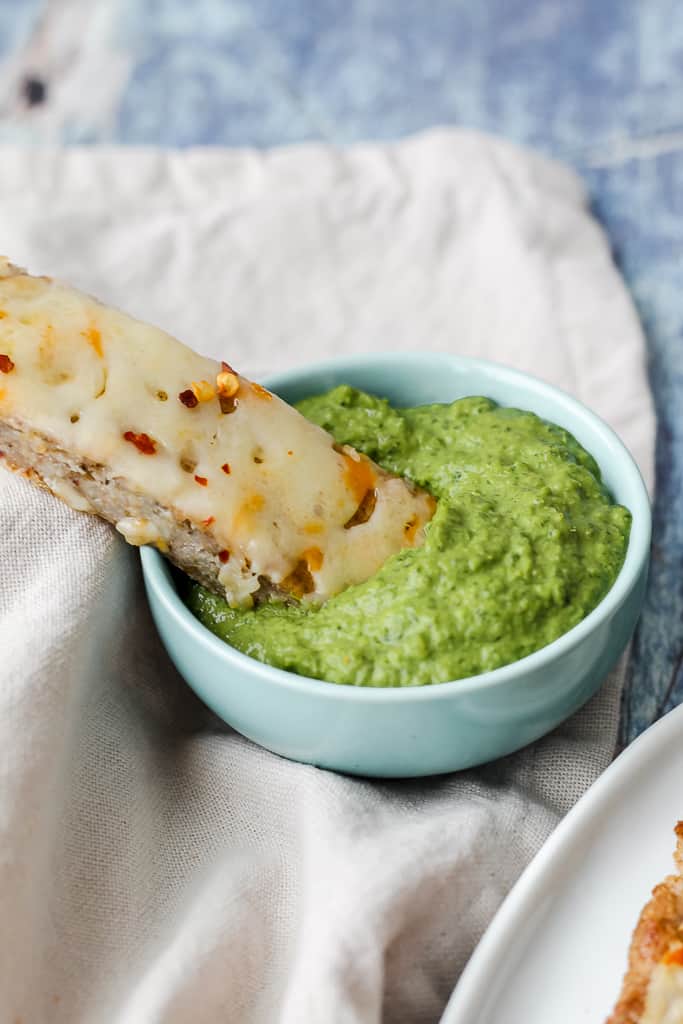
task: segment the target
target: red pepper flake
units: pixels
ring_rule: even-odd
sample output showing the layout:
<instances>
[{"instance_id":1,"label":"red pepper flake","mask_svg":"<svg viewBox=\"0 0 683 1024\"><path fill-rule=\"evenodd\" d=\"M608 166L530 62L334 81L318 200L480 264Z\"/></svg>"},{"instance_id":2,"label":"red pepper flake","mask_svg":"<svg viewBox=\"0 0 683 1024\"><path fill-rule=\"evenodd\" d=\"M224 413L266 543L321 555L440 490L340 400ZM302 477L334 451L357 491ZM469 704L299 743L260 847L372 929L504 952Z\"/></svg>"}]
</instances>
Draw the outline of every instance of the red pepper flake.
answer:
<instances>
[{"instance_id":1,"label":"red pepper flake","mask_svg":"<svg viewBox=\"0 0 683 1024\"><path fill-rule=\"evenodd\" d=\"M219 394L219 401L221 413L225 415L233 413L236 409L238 404L238 398L235 396L231 396L227 397Z\"/></svg>"},{"instance_id":2,"label":"red pepper flake","mask_svg":"<svg viewBox=\"0 0 683 1024\"><path fill-rule=\"evenodd\" d=\"M209 516L208 518L202 521L202 526L203 526L208 528L214 521L215 523L215 517L213 516Z\"/></svg>"},{"instance_id":3,"label":"red pepper flake","mask_svg":"<svg viewBox=\"0 0 683 1024\"><path fill-rule=\"evenodd\" d=\"M231 471L231 467L230 466L227 462L222 465L221 469L226 475L230 475Z\"/></svg>"},{"instance_id":4,"label":"red pepper flake","mask_svg":"<svg viewBox=\"0 0 683 1024\"><path fill-rule=\"evenodd\" d=\"M231 398L235 396L239 390L240 386L240 380L238 375L232 371L224 369L216 376L216 388L219 398Z\"/></svg>"},{"instance_id":5,"label":"red pepper flake","mask_svg":"<svg viewBox=\"0 0 683 1024\"><path fill-rule=\"evenodd\" d=\"M200 485L204 487L208 486L208 479L204 477L198 475L194 475L194 480Z\"/></svg>"},{"instance_id":6,"label":"red pepper flake","mask_svg":"<svg viewBox=\"0 0 683 1024\"><path fill-rule=\"evenodd\" d=\"M225 372L238 376L237 372L230 364L223 360L222 359L221 365L223 372Z\"/></svg>"},{"instance_id":7,"label":"red pepper flake","mask_svg":"<svg viewBox=\"0 0 683 1024\"><path fill-rule=\"evenodd\" d=\"M147 455L151 455L156 453L156 442L145 433L136 433L132 431L126 431L123 435L124 439L130 443L134 444L141 453Z\"/></svg>"},{"instance_id":8,"label":"red pepper flake","mask_svg":"<svg viewBox=\"0 0 683 1024\"><path fill-rule=\"evenodd\" d=\"M192 383L192 391L199 402L206 402L210 401L214 398L216 393L214 387L208 382L204 380Z\"/></svg>"},{"instance_id":9,"label":"red pepper flake","mask_svg":"<svg viewBox=\"0 0 683 1024\"><path fill-rule=\"evenodd\" d=\"M223 549L218 553L218 557L220 561L224 564L228 562L230 557L230 553L228 549Z\"/></svg>"},{"instance_id":10,"label":"red pepper flake","mask_svg":"<svg viewBox=\"0 0 683 1024\"><path fill-rule=\"evenodd\" d=\"M0 458L4 458L5 457L5 453L2 451L0 451Z\"/></svg>"},{"instance_id":11,"label":"red pepper flake","mask_svg":"<svg viewBox=\"0 0 683 1024\"><path fill-rule=\"evenodd\" d=\"M179 401L188 408L195 408L199 403L199 401L192 389L188 389L178 394Z\"/></svg>"},{"instance_id":12,"label":"red pepper flake","mask_svg":"<svg viewBox=\"0 0 683 1024\"><path fill-rule=\"evenodd\" d=\"M5 354L0 354L0 372L8 374L15 368L15 364L9 356Z\"/></svg>"},{"instance_id":13,"label":"red pepper flake","mask_svg":"<svg viewBox=\"0 0 683 1024\"><path fill-rule=\"evenodd\" d=\"M259 397L266 400L272 400L273 396L270 392L259 384L255 382L251 382L251 386L254 393Z\"/></svg>"}]
</instances>

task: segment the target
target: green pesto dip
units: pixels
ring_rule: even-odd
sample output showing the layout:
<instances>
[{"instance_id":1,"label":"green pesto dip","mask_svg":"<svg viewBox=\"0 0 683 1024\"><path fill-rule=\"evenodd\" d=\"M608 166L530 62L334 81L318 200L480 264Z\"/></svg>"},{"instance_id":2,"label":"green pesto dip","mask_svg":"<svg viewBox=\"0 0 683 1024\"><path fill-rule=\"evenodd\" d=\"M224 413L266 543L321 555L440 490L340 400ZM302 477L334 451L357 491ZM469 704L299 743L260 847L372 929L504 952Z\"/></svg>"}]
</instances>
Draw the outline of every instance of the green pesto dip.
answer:
<instances>
[{"instance_id":1,"label":"green pesto dip","mask_svg":"<svg viewBox=\"0 0 683 1024\"><path fill-rule=\"evenodd\" d=\"M566 431L527 412L501 407L485 397L464 398L453 403L402 409L345 385L303 401L297 406L304 415L333 434L337 441L357 447L389 471L409 478L440 499L423 546L393 555L372 578L335 596L320 608L271 602L249 610L232 610L224 600L193 584L186 599L190 609L214 633L244 653L285 670L334 682L366 686L417 686L468 677L510 663L546 645L582 620L609 590L624 560L630 528L630 512L612 502L593 457Z\"/></svg>"}]
</instances>

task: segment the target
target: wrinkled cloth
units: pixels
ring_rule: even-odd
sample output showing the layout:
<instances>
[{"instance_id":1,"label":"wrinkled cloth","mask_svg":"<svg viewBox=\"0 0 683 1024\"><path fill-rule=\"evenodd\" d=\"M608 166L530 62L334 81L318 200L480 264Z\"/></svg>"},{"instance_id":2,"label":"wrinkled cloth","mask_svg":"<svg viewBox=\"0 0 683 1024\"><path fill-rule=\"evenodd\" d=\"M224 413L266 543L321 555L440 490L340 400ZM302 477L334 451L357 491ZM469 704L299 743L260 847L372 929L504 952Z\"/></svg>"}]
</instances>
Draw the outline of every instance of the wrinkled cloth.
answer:
<instances>
[{"instance_id":1,"label":"wrinkled cloth","mask_svg":"<svg viewBox=\"0 0 683 1024\"><path fill-rule=\"evenodd\" d=\"M285 761L239 736L202 706L175 672L156 637L142 591L138 557L108 525L72 511L20 478L1 472L0 482L0 1020L25 1024L214 1024L217 1020L253 1024L414 1024L437 1021L461 969L502 899L553 827L614 756L624 659L590 703L554 733L515 755L468 772L416 781L369 782ZM254 377L341 352L414 348L486 356L527 370L575 394L616 427L652 483L653 416L640 326L578 179L565 168L504 142L458 131L437 131L396 143L338 149L316 144L271 151L33 150L5 147L0 162L0 249L36 273L54 274L165 328L207 355L223 357Z\"/></svg>"}]
</instances>

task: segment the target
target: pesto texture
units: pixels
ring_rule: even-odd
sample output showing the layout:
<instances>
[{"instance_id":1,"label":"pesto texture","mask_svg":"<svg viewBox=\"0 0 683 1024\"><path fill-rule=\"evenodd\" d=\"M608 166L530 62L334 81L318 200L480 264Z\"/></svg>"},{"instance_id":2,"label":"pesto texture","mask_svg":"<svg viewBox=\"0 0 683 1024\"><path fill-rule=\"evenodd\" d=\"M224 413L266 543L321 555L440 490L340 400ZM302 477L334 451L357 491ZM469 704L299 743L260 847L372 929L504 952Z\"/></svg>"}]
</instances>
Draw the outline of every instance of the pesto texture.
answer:
<instances>
[{"instance_id":1,"label":"pesto texture","mask_svg":"<svg viewBox=\"0 0 683 1024\"><path fill-rule=\"evenodd\" d=\"M597 463L568 432L527 412L501 407L486 398L472 397L445 404L397 409L386 401L343 385L328 393L302 401L298 407L304 415L333 434L338 442L353 445L391 472L405 476L431 492L439 501L422 547L404 550L390 558L372 578L339 594L319 608L271 603L249 610L232 610L222 599L193 584L186 599L191 610L212 631L245 654L283 669L333 682L369 686L414 686L458 679L500 667L543 647L581 621L609 590L624 560L630 528L630 512L614 503L602 483Z\"/></svg>"}]
</instances>

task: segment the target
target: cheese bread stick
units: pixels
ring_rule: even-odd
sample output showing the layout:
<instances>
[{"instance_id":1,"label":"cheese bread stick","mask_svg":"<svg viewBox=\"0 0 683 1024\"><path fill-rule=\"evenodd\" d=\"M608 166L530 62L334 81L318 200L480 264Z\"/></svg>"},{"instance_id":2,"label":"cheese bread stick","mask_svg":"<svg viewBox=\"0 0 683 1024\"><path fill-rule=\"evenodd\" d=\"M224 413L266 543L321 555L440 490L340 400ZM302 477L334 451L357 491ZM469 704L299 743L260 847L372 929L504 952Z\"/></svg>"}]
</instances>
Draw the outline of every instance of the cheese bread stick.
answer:
<instances>
[{"instance_id":1,"label":"cheese bread stick","mask_svg":"<svg viewBox=\"0 0 683 1024\"><path fill-rule=\"evenodd\" d=\"M239 607L270 595L319 603L347 587L371 576L393 552L420 544L436 504L429 494L386 472L350 447L337 447L330 436L269 391L239 374L228 364L200 356L169 335L47 277L33 277L0 258L0 462L44 486L75 509L96 514L111 522L131 544L153 544L189 575Z\"/></svg>"}]
</instances>

